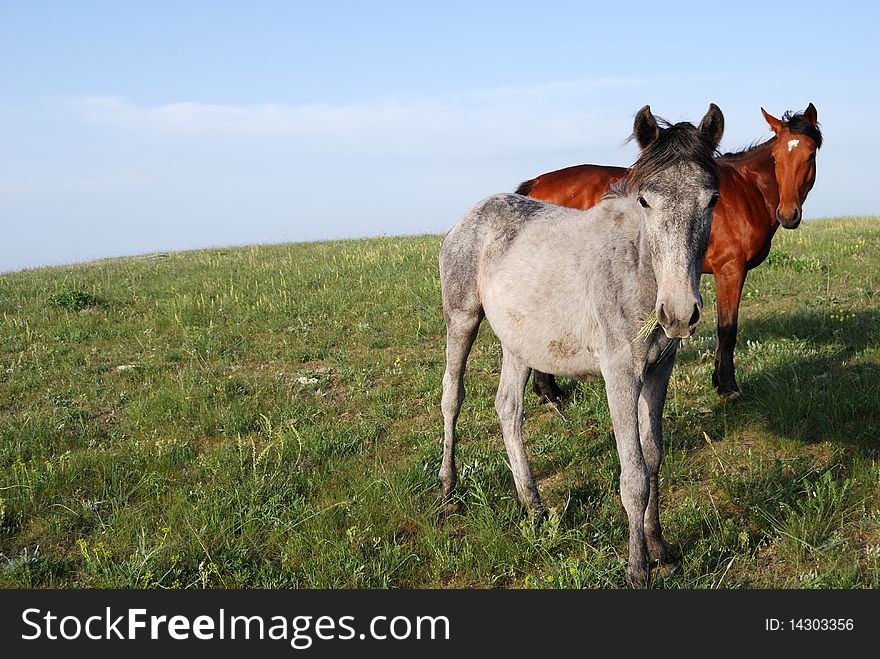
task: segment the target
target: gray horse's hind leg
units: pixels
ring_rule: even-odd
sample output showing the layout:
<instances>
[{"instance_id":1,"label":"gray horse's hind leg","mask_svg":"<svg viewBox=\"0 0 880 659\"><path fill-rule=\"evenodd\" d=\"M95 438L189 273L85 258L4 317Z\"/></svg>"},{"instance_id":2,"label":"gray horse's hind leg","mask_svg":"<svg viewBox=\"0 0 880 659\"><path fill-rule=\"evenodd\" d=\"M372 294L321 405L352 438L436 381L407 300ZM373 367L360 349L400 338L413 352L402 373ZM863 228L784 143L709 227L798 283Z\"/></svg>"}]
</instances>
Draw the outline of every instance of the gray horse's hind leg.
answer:
<instances>
[{"instance_id":1,"label":"gray horse's hind leg","mask_svg":"<svg viewBox=\"0 0 880 659\"><path fill-rule=\"evenodd\" d=\"M638 403L640 386L633 373L633 364L627 360L602 363L602 372L606 385L606 390L621 470L620 481L620 495L629 521L629 557L626 574L629 583L634 586L646 586L648 581L648 570L644 526L644 519L649 497L649 478L639 440Z\"/></svg>"},{"instance_id":2,"label":"gray horse's hind leg","mask_svg":"<svg viewBox=\"0 0 880 659\"><path fill-rule=\"evenodd\" d=\"M662 416L670 377L674 362L674 358L670 356L657 366L656 370L646 374L639 398L639 430L641 446L649 477L649 496L644 518L644 526L648 560L666 563L671 562L671 555L662 537L659 515L659 503L658 480L663 451Z\"/></svg>"},{"instance_id":3,"label":"gray horse's hind leg","mask_svg":"<svg viewBox=\"0 0 880 659\"><path fill-rule=\"evenodd\" d=\"M513 475L518 498L521 504L529 509L541 510L541 501L530 468L523 440L524 391L530 372L529 367L506 351L503 351L501 376L496 397L496 411L498 415L510 466Z\"/></svg>"},{"instance_id":4,"label":"gray horse's hind leg","mask_svg":"<svg viewBox=\"0 0 880 659\"><path fill-rule=\"evenodd\" d=\"M445 496L450 496L454 490L457 480L457 474L455 462L456 424L464 397L464 373L469 352L476 337L483 315L481 310L475 313L457 310L447 313L446 369L443 378L443 389L441 407L444 419L444 439L442 460L439 476Z\"/></svg>"}]
</instances>

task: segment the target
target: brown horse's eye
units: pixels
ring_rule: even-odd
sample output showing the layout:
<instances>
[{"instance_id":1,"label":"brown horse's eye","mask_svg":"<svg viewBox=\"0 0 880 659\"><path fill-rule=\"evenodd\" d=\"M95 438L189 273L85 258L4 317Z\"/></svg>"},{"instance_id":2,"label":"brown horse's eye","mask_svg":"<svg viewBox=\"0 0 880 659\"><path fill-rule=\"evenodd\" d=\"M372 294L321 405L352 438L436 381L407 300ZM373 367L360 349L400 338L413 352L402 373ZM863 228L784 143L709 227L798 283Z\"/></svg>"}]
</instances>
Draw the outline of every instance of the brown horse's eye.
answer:
<instances>
[{"instance_id":1,"label":"brown horse's eye","mask_svg":"<svg viewBox=\"0 0 880 659\"><path fill-rule=\"evenodd\" d=\"M649 205L645 199L640 195L639 194L638 199L638 200L641 206L645 208L649 208Z\"/></svg>"},{"instance_id":2,"label":"brown horse's eye","mask_svg":"<svg viewBox=\"0 0 880 659\"><path fill-rule=\"evenodd\" d=\"M713 209L718 202L720 198L720 196L718 193L714 193L711 198L708 207Z\"/></svg>"}]
</instances>

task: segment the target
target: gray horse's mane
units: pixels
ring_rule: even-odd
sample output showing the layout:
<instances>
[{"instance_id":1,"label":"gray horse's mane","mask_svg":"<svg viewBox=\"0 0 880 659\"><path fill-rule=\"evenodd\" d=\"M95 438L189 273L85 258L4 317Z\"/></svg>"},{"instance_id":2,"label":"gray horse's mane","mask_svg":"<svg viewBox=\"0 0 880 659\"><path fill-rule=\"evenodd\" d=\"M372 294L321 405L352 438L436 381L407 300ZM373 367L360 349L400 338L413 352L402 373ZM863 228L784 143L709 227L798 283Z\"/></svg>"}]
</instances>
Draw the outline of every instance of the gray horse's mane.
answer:
<instances>
[{"instance_id":1,"label":"gray horse's mane","mask_svg":"<svg viewBox=\"0 0 880 659\"><path fill-rule=\"evenodd\" d=\"M689 122L680 122L672 125L667 120L659 119L660 131L659 135L640 155L625 177L615 182L603 198L621 197L637 192L640 186L647 180L676 163L684 161L695 163L714 178L717 183L719 172L719 168L714 158L716 151L699 129Z\"/></svg>"}]
</instances>

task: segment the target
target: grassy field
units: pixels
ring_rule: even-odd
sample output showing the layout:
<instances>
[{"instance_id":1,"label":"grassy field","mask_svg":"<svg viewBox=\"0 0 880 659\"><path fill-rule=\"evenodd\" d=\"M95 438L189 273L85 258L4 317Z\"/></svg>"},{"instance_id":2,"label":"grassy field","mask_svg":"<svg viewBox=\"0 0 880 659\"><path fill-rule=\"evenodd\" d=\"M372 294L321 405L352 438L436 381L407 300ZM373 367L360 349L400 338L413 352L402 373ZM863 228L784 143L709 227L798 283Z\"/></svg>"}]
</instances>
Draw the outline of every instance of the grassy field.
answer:
<instances>
[{"instance_id":1,"label":"grassy field","mask_svg":"<svg viewBox=\"0 0 880 659\"><path fill-rule=\"evenodd\" d=\"M501 349L485 323L470 359L459 449L461 512L447 516L436 483L443 435L439 406L444 340L437 268L439 235L255 247L153 255L0 275L0 587L234 587L413 587L622 588L627 531L617 483L619 470L602 382L563 383L569 398L562 408L542 407L530 393L526 411L526 443L549 515L540 522L523 515L515 503L493 405ZM880 217L810 221L794 232L779 231L769 258L746 282L736 360L743 398L721 403L710 386L714 346L712 278L704 278L705 320L679 353L666 408L666 450L661 475L661 518L679 565L655 571L652 586L666 588L880 588Z\"/></svg>"}]
</instances>

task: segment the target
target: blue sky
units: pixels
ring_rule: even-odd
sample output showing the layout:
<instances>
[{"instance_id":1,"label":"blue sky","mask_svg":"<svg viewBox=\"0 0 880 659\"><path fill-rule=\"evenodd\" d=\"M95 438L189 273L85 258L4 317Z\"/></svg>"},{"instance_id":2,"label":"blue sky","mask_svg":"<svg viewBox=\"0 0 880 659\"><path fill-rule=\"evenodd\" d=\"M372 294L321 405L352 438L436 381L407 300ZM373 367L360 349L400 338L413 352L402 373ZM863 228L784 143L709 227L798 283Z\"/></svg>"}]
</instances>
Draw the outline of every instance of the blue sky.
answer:
<instances>
[{"instance_id":1,"label":"blue sky","mask_svg":"<svg viewBox=\"0 0 880 659\"><path fill-rule=\"evenodd\" d=\"M819 157L817 183L804 208L806 217L880 213L874 192L880 136L873 128L880 108L880 58L875 31L880 18L878 3L622 2L596 9L584 2L410 2L149 2L0 2L0 271L111 256L223 245L446 231L472 203L545 171L584 162L627 165L635 158L634 146L625 144L635 112L644 104L671 120L700 120L710 101L722 107L727 127L721 149L734 149L770 136L759 107L777 115L815 103L826 141Z\"/></svg>"}]
</instances>

